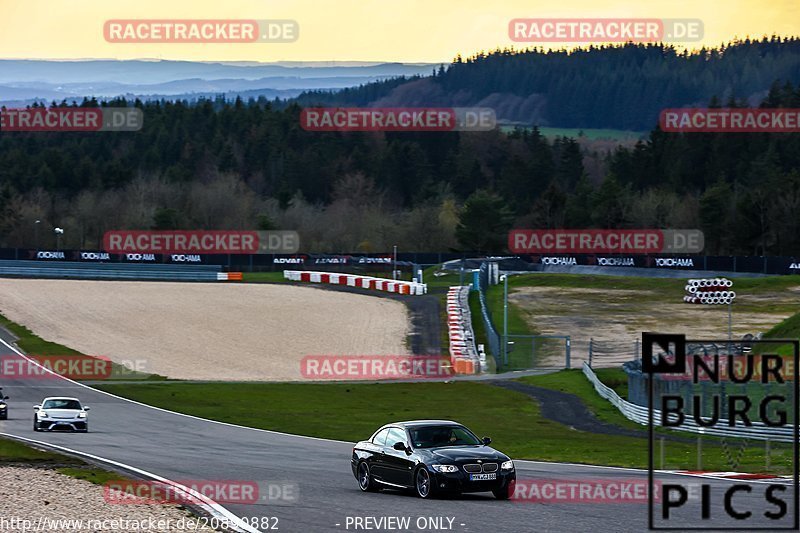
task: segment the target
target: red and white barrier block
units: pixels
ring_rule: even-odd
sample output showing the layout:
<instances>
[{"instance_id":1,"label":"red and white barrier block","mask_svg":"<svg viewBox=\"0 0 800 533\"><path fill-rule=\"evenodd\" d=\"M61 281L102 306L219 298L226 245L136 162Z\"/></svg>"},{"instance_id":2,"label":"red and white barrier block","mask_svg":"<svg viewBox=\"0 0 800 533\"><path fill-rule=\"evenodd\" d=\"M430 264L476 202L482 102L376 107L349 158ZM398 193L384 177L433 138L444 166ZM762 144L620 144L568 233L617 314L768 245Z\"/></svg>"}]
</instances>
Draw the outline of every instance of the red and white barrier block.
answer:
<instances>
[{"instance_id":1,"label":"red and white barrier block","mask_svg":"<svg viewBox=\"0 0 800 533\"><path fill-rule=\"evenodd\" d=\"M449 336L449 347L451 363L455 372L459 374L476 374L482 370L480 360L475 345L468 300L469 286L455 286L448 289L446 304L447 308L447 317Z\"/></svg>"},{"instance_id":2,"label":"red and white barrier block","mask_svg":"<svg viewBox=\"0 0 800 533\"><path fill-rule=\"evenodd\" d=\"M217 272L217 281L243 281L243 274L240 272Z\"/></svg>"},{"instance_id":3,"label":"red and white barrier block","mask_svg":"<svg viewBox=\"0 0 800 533\"><path fill-rule=\"evenodd\" d=\"M286 270L283 278L293 281L344 285L348 286L409 295L421 295L427 293L427 285L420 283L359 275L339 273L304 271L292 271Z\"/></svg>"}]
</instances>

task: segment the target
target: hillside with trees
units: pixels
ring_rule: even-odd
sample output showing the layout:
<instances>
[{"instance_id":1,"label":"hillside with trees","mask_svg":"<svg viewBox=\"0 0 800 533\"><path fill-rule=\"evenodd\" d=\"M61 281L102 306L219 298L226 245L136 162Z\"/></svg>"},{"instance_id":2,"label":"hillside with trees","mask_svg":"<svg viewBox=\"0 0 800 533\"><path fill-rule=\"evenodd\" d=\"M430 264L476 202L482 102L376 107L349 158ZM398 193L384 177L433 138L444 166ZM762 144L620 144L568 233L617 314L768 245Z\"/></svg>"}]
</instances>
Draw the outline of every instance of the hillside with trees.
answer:
<instances>
[{"instance_id":1,"label":"hillside with trees","mask_svg":"<svg viewBox=\"0 0 800 533\"><path fill-rule=\"evenodd\" d=\"M654 119L648 122L649 137L634 145L601 152L570 138L547 139L533 126L508 132L374 133L319 133L301 129L299 104L278 105L264 99L246 101L216 99L197 103L113 101L103 105L136 105L143 110L146 125L137 133L32 133L0 132L0 246L35 246L39 221L65 228L64 247L98 248L103 232L112 229L233 229L291 229L300 231L305 251L387 251L395 244L408 251L503 250L507 228L597 227L602 228L647 227L699 228L705 231L708 254L800 254L797 213L800 206L800 140L796 134L680 134L660 132ZM800 108L800 85L776 79L769 82L762 106ZM454 64L465 75L485 62L504 61L502 54ZM709 93L700 103L742 107L746 102ZM769 49L770 42L748 44L756 55ZM599 49L584 51L585 57L608 54L615 50ZM732 48L748 58L743 44L714 53L727 55ZM790 61L777 53L776 66ZM653 53L653 49L635 48L635 53ZM97 101L85 101L80 105L97 106ZM598 114L606 110L591 101ZM748 70L749 60L735 71ZM686 74L672 72L678 82ZM746 79L741 73L730 79Z\"/></svg>"},{"instance_id":2,"label":"hillside with trees","mask_svg":"<svg viewBox=\"0 0 800 533\"><path fill-rule=\"evenodd\" d=\"M690 51L663 44L636 44L593 46L568 51L535 49L526 50L498 49L490 53L479 53L465 59L458 56L450 66L438 68L431 76L377 82L335 92L311 91L301 95L295 100L301 104L408 106L483 106L495 109L499 120L518 124L573 128L606 128L637 131L650 131L663 108L705 105L713 95L723 102L733 99L744 100L755 106L765 97L770 86L777 80L800 82L800 39L773 37L757 40L744 39L715 48Z\"/></svg>"}]
</instances>

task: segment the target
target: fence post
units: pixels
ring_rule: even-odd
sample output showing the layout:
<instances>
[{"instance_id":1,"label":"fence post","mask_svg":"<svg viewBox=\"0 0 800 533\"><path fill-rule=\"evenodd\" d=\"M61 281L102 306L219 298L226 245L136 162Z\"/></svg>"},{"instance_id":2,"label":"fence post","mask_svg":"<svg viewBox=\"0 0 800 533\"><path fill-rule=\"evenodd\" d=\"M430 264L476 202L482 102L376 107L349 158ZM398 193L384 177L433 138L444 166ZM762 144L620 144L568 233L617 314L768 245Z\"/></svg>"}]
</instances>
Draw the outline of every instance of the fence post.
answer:
<instances>
[{"instance_id":1,"label":"fence post","mask_svg":"<svg viewBox=\"0 0 800 533\"><path fill-rule=\"evenodd\" d=\"M590 338L589 344L588 355L588 364L590 368L592 367L593 349L593 338Z\"/></svg>"},{"instance_id":2,"label":"fence post","mask_svg":"<svg viewBox=\"0 0 800 533\"><path fill-rule=\"evenodd\" d=\"M571 337L567 335L566 340L566 369L570 369L571 367Z\"/></svg>"}]
</instances>

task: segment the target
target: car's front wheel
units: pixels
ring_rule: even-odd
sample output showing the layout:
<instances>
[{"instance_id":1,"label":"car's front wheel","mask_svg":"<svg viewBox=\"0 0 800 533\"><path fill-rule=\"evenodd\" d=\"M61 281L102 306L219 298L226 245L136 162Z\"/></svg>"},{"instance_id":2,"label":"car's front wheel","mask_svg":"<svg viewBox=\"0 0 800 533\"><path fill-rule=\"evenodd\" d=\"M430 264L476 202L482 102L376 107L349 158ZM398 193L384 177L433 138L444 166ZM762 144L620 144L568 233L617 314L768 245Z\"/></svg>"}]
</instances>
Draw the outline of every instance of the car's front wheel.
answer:
<instances>
[{"instance_id":1,"label":"car's front wheel","mask_svg":"<svg viewBox=\"0 0 800 533\"><path fill-rule=\"evenodd\" d=\"M357 470L359 487L364 492L377 492L378 489L374 480L372 479L371 474L368 463L362 461L359 465Z\"/></svg>"},{"instance_id":2,"label":"car's front wheel","mask_svg":"<svg viewBox=\"0 0 800 533\"><path fill-rule=\"evenodd\" d=\"M33 430L36 432L40 431L39 427L38 426L36 418L34 416L33 425Z\"/></svg>"},{"instance_id":3,"label":"car's front wheel","mask_svg":"<svg viewBox=\"0 0 800 533\"><path fill-rule=\"evenodd\" d=\"M431 476L426 467L422 465L416 472L414 477L415 481L415 489L418 496L424 499L432 498L434 493L434 487Z\"/></svg>"}]
</instances>

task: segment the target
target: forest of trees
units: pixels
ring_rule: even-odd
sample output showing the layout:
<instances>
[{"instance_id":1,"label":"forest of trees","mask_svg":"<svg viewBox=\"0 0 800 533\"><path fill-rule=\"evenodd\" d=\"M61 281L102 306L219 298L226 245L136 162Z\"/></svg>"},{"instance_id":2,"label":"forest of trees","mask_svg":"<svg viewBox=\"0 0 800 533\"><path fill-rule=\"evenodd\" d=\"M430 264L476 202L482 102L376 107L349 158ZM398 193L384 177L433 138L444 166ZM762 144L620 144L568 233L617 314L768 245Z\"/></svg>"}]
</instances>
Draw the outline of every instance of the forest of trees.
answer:
<instances>
[{"instance_id":1,"label":"forest of trees","mask_svg":"<svg viewBox=\"0 0 800 533\"><path fill-rule=\"evenodd\" d=\"M446 68L439 68L432 77L401 80L395 79L334 92L313 91L302 94L295 100L302 104L356 105L479 106L495 108L498 118L510 122L572 128L607 128L638 131L650 131L663 108L704 105L714 94L723 102L731 98L748 99L753 106L762 100L774 80L800 80L800 39L773 37L760 40L741 40L714 48L702 48L696 51L680 50L665 44L635 44L595 46L568 51L535 49L519 51L508 49L478 54L466 59L458 58Z\"/></svg>"},{"instance_id":2,"label":"forest of trees","mask_svg":"<svg viewBox=\"0 0 800 533\"><path fill-rule=\"evenodd\" d=\"M65 227L63 247L92 248L100 246L102 234L109 229L288 229L300 231L304 251L334 252L387 251L395 244L408 251L503 251L508 228L605 228L644 227L701 228L705 233L708 254L800 254L800 235L797 230L800 201L800 138L795 134L675 134L653 129L646 141L604 152L571 138L545 138L534 126L509 132L343 133L307 132L300 127L300 105L277 106L267 100L226 102L222 99L191 104L180 102L107 102L109 106L136 105L144 111L145 125L138 133L0 133L0 247L53 244L52 227ZM774 80L761 105L800 108L800 84ZM717 107L722 100L712 93L705 102ZM723 104L742 106L743 102L730 99ZM457 69L469 69L474 62L461 63ZM763 43L750 43L758 51Z\"/></svg>"}]
</instances>

